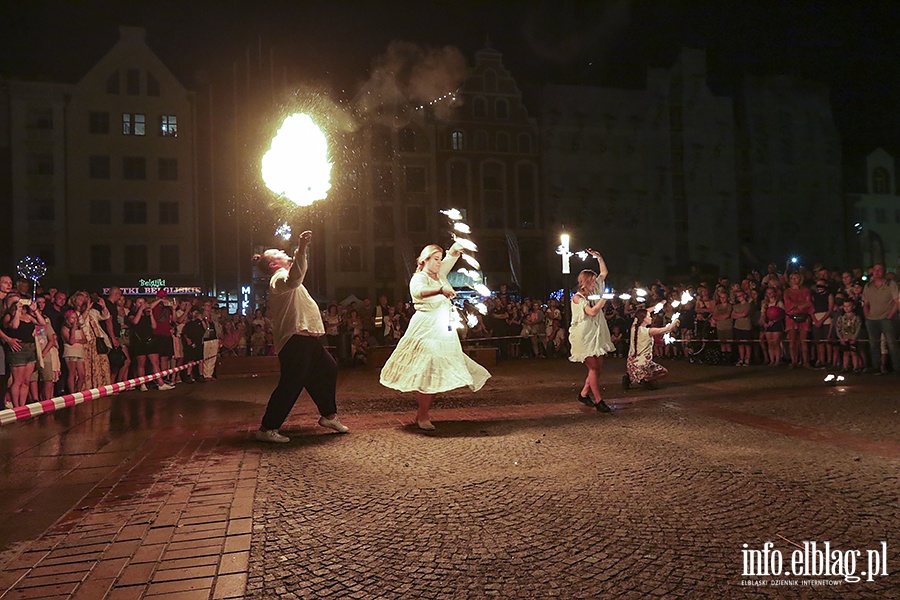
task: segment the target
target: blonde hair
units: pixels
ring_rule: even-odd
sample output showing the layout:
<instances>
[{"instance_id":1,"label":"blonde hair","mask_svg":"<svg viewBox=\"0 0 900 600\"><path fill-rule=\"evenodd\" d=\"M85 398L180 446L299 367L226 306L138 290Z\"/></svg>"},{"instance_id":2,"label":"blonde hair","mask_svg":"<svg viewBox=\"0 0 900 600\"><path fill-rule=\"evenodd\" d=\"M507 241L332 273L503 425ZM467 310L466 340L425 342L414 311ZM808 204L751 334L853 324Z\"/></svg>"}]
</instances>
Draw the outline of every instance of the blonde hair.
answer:
<instances>
[{"instance_id":1,"label":"blonde hair","mask_svg":"<svg viewBox=\"0 0 900 600\"><path fill-rule=\"evenodd\" d=\"M578 286L577 290L581 295L586 297L594 293L599 287L597 280L599 276L597 272L587 269L580 272L577 278Z\"/></svg>"},{"instance_id":2,"label":"blonde hair","mask_svg":"<svg viewBox=\"0 0 900 600\"><path fill-rule=\"evenodd\" d=\"M423 270L425 261L433 255L434 253L439 252L443 254L443 250L440 245L434 244L429 244L423 248L418 257L416 261L417 263L417 267L416 271L418 272Z\"/></svg>"}]
</instances>

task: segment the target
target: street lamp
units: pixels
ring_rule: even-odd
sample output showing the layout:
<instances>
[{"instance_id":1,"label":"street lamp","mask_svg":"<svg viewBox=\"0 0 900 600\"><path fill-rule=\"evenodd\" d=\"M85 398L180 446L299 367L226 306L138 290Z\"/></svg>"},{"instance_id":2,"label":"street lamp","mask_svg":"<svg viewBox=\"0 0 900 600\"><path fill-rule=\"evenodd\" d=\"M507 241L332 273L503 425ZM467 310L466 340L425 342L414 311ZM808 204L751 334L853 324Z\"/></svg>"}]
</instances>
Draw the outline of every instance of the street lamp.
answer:
<instances>
[{"instance_id":1,"label":"street lamp","mask_svg":"<svg viewBox=\"0 0 900 600\"><path fill-rule=\"evenodd\" d=\"M562 256L562 274L566 275L570 274L570 258L573 254L570 250L570 238L569 234L564 233L560 235L561 244L557 252Z\"/></svg>"}]
</instances>

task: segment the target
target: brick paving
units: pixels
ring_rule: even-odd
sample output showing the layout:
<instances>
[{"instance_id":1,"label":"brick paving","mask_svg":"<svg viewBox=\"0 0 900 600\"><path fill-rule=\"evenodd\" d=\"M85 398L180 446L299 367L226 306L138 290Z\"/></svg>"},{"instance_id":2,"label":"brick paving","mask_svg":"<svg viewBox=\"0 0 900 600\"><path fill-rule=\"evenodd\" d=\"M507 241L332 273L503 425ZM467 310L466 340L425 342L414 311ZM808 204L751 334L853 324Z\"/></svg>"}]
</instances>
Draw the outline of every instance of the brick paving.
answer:
<instances>
[{"instance_id":1,"label":"brick paving","mask_svg":"<svg viewBox=\"0 0 900 600\"><path fill-rule=\"evenodd\" d=\"M102 478L42 535L11 546L0 557L0 598L399 598L814 597L885 598L897 595L899 447L896 380L868 377L847 388L823 388L819 374L675 365L661 390L622 392L610 384L605 394L615 413L602 416L573 402L581 368L557 361L499 364L484 394L451 394L440 399L434 415L438 431L426 434L411 426L413 400L376 387L374 371L342 373L341 408L352 435L336 435L315 426L310 400L302 397L284 430L294 440L284 446L263 446L247 440L256 419L215 421L206 414L190 426L161 417L137 427L144 436L126 458L81 461L85 481L99 469ZM742 543L757 550L770 540L786 555L804 541L828 542L845 551L876 548L887 541L889 576L831 587L773 587L742 575ZM242 398L258 403L243 412L258 415L272 381L228 380L180 391L195 405ZM616 381L618 364L612 363L605 381Z\"/></svg>"}]
</instances>

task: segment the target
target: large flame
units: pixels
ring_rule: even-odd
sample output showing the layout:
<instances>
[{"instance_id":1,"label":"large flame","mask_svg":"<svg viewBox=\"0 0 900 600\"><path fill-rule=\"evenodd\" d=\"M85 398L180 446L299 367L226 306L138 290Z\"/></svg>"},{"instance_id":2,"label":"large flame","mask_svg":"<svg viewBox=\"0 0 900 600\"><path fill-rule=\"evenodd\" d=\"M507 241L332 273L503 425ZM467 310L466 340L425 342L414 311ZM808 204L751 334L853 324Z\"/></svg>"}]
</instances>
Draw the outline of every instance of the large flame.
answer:
<instances>
[{"instance_id":1,"label":"large flame","mask_svg":"<svg viewBox=\"0 0 900 600\"><path fill-rule=\"evenodd\" d=\"M328 159L328 146L326 137L311 118L307 114L296 113L286 119L272 141L271 146L262 159L262 177L267 187L273 192L284 196L300 206L309 206L314 202L325 198L331 187L330 178L332 164Z\"/></svg>"}]
</instances>

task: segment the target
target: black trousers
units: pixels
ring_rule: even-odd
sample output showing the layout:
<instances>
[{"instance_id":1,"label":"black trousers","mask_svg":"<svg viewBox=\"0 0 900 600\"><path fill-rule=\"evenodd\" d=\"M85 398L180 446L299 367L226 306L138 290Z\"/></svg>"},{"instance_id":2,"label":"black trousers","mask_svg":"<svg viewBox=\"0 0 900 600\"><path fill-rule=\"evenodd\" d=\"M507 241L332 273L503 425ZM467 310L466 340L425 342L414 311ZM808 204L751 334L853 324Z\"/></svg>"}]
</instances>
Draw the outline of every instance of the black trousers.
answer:
<instances>
[{"instance_id":1,"label":"black trousers","mask_svg":"<svg viewBox=\"0 0 900 600\"><path fill-rule=\"evenodd\" d=\"M271 395L261 425L263 429L280 429L304 388L309 392L322 417L337 413L336 401L337 363L318 338L307 336L293 335L279 353L280 377L278 385Z\"/></svg>"}]
</instances>

